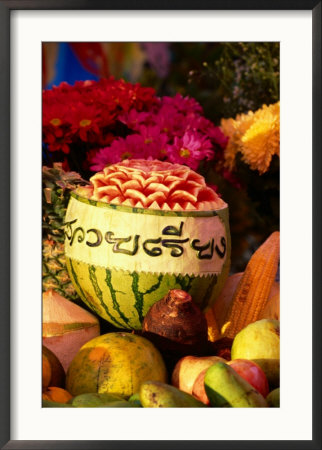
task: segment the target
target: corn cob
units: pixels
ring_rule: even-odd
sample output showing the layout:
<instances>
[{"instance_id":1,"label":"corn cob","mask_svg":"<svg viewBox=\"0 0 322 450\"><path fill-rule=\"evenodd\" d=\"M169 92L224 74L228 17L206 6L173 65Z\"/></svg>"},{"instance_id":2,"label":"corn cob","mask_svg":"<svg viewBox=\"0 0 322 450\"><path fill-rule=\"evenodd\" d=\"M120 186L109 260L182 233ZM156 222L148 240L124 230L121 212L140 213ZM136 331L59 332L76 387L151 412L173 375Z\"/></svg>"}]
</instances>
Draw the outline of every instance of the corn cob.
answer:
<instances>
[{"instance_id":1,"label":"corn cob","mask_svg":"<svg viewBox=\"0 0 322 450\"><path fill-rule=\"evenodd\" d=\"M220 338L220 332L219 328L217 324L216 318L214 314L213 308L209 308L207 312L205 314L207 322L208 330L208 339L210 342L214 342Z\"/></svg>"},{"instance_id":2,"label":"corn cob","mask_svg":"<svg viewBox=\"0 0 322 450\"><path fill-rule=\"evenodd\" d=\"M265 306L273 283L276 275L279 259L279 241L280 236L279 232L274 232L269 237L256 251L252 256L238 285L221 330L222 335L233 339L238 332L249 324L258 320L261 312Z\"/></svg>"}]
</instances>

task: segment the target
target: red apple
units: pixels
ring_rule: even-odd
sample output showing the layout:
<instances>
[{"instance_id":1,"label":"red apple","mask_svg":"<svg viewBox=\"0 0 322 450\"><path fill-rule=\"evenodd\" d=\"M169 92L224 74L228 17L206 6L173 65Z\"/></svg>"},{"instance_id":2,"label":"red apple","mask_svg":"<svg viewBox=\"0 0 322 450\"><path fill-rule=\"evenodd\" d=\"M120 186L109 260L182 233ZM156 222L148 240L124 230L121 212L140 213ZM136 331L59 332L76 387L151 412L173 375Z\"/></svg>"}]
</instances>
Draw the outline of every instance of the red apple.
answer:
<instances>
[{"instance_id":1,"label":"red apple","mask_svg":"<svg viewBox=\"0 0 322 450\"><path fill-rule=\"evenodd\" d=\"M205 388L204 382L206 371L207 373L208 368L206 368L199 374L193 385L192 391L192 395L195 397L203 403L210 406L210 402L206 393Z\"/></svg>"},{"instance_id":2,"label":"red apple","mask_svg":"<svg viewBox=\"0 0 322 450\"><path fill-rule=\"evenodd\" d=\"M269 386L267 378L263 370L254 362L249 360L243 359L235 359L226 363L229 365L243 378L257 390L265 399L269 392Z\"/></svg>"},{"instance_id":3,"label":"red apple","mask_svg":"<svg viewBox=\"0 0 322 450\"><path fill-rule=\"evenodd\" d=\"M187 393L192 394L193 385L200 372L209 367L217 361L225 362L227 361L218 356L206 356L202 357L192 356L185 356L178 361L173 371L172 375L171 384L181 390Z\"/></svg>"}]
</instances>

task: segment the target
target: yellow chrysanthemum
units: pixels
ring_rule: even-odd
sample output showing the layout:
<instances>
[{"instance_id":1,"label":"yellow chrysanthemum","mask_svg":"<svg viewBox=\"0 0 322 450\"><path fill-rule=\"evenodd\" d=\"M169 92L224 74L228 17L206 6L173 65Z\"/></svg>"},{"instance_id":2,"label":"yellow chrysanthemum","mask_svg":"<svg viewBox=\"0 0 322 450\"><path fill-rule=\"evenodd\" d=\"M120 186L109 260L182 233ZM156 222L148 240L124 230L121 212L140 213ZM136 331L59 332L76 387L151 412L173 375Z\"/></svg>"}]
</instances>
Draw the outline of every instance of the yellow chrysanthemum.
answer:
<instances>
[{"instance_id":1,"label":"yellow chrysanthemum","mask_svg":"<svg viewBox=\"0 0 322 450\"><path fill-rule=\"evenodd\" d=\"M240 152L242 156L242 160L249 165L252 170L258 170L260 174L265 173L269 168L271 160L273 155L279 155L280 129L280 116L279 112L280 104L278 101L277 103L269 106L263 105L263 107L255 112L251 112L239 115L234 119L223 119L221 123L221 127L224 133L229 137L229 141L225 151L225 164L231 171L234 167L236 154Z\"/></svg>"},{"instance_id":2,"label":"yellow chrysanthemum","mask_svg":"<svg viewBox=\"0 0 322 450\"><path fill-rule=\"evenodd\" d=\"M231 118L227 119L221 119L221 127L222 131L229 139L224 153L225 157L225 166L230 170L234 169L235 157L238 150L238 146L234 138L236 130L236 126L237 122L234 119Z\"/></svg>"},{"instance_id":3,"label":"yellow chrysanthemum","mask_svg":"<svg viewBox=\"0 0 322 450\"><path fill-rule=\"evenodd\" d=\"M266 107L261 112L261 113L257 119L248 129L241 139L243 144L242 159L254 170L258 170L260 174L265 173L269 168L273 154L279 155L280 145L280 136L279 115L272 108Z\"/></svg>"}]
</instances>

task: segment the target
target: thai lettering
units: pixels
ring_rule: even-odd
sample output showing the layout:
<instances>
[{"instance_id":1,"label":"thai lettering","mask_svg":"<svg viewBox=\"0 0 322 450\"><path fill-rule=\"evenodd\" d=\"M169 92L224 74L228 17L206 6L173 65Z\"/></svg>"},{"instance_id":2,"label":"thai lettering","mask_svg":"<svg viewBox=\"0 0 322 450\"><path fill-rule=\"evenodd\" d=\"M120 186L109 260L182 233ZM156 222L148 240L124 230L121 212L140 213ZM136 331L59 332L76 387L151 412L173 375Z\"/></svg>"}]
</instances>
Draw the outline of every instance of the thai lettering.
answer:
<instances>
[{"instance_id":1,"label":"thai lettering","mask_svg":"<svg viewBox=\"0 0 322 450\"><path fill-rule=\"evenodd\" d=\"M100 245L102 241L102 234L99 230L95 229L89 229L88 231L87 229L87 234L92 233L96 235L96 241L92 242L87 240L85 244L91 247L96 247Z\"/></svg>"},{"instance_id":2,"label":"thai lettering","mask_svg":"<svg viewBox=\"0 0 322 450\"><path fill-rule=\"evenodd\" d=\"M125 243L129 242L132 240L132 236L129 236L125 238L115 238L113 232L108 231L105 235L105 239L107 243L112 244L113 244L112 251L115 253L120 253L128 255L132 255L132 256L136 254L138 250L139 235L135 235L133 241L133 246L132 250L127 249L125 248L121 248L121 245Z\"/></svg>"},{"instance_id":3,"label":"thai lettering","mask_svg":"<svg viewBox=\"0 0 322 450\"><path fill-rule=\"evenodd\" d=\"M199 239L193 239L191 243L191 247L195 250L197 251L197 255L198 259L210 259L213 257L214 247L214 239L212 239L205 244L203 245L199 245L200 241ZM210 247L210 252L207 253L207 251Z\"/></svg>"},{"instance_id":4,"label":"thai lettering","mask_svg":"<svg viewBox=\"0 0 322 450\"><path fill-rule=\"evenodd\" d=\"M224 258L224 257L226 253L226 241L225 237L221 237L220 242L223 248L221 251L217 245L215 246L215 250L218 255L220 258Z\"/></svg>"},{"instance_id":5,"label":"thai lettering","mask_svg":"<svg viewBox=\"0 0 322 450\"><path fill-rule=\"evenodd\" d=\"M162 250L160 247L156 247L150 248L147 246L150 244L157 244L161 242L161 238L156 238L158 239L148 239L143 242L143 248L145 252L146 253L150 256L158 256L162 254Z\"/></svg>"},{"instance_id":6,"label":"thai lettering","mask_svg":"<svg viewBox=\"0 0 322 450\"><path fill-rule=\"evenodd\" d=\"M100 247L105 242L110 245L113 253L120 253L125 255L134 256L139 252L140 248L148 255L152 257L157 257L163 254L164 251L168 251L171 256L176 258L182 256L185 251L185 245L189 242L191 247L195 252L198 259L205 259L209 260L214 257L214 253L221 259L225 258L227 246L225 236L216 237L212 237L204 242L200 239L183 236L184 221L181 221L179 226L169 225L163 228L160 236L143 240L139 234L131 235L123 237L118 235L113 231L106 231L103 239L103 233L99 230L95 228L91 228L85 231L82 227L76 226L77 218L71 221L65 222L64 227L65 236L68 241L70 246L74 245L75 239L78 243L82 243L85 239L85 244L91 248Z\"/></svg>"}]
</instances>

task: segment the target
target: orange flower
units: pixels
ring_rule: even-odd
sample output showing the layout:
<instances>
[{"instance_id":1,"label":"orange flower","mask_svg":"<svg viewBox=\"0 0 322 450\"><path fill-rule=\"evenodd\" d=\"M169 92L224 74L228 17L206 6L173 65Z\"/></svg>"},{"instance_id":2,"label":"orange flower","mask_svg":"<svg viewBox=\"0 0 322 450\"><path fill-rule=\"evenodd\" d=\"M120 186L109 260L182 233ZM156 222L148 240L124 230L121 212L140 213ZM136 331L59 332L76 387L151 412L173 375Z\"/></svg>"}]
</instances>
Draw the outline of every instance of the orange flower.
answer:
<instances>
[{"instance_id":1,"label":"orange flower","mask_svg":"<svg viewBox=\"0 0 322 450\"><path fill-rule=\"evenodd\" d=\"M280 150L280 102L268 106L264 105L258 111L239 115L234 119L222 119L221 124L221 128L225 135L229 137L228 144L224 152L225 161L225 165L229 170L233 170L235 166L235 159L237 152L241 153L241 157L244 162L249 165L252 170L258 170L261 175L268 171L273 154L279 156Z\"/></svg>"}]
</instances>

